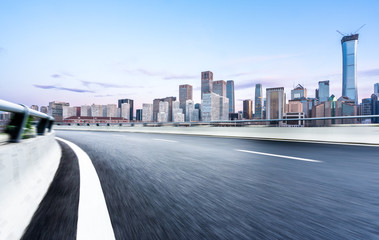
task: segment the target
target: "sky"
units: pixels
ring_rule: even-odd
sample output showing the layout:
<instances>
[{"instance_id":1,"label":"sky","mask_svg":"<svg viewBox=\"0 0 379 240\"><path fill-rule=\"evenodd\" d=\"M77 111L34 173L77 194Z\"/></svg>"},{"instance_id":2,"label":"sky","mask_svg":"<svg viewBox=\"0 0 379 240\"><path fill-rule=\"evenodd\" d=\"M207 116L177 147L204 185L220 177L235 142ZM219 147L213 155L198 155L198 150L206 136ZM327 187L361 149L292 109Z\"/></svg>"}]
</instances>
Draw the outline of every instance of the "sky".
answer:
<instances>
[{"instance_id":1,"label":"sky","mask_svg":"<svg viewBox=\"0 0 379 240\"><path fill-rule=\"evenodd\" d=\"M308 90L308 96L313 97L319 81L330 80L330 92L338 97L342 94L342 63L341 36L336 30L349 34L366 24L360 31L357 55L358 83L358 99L370 97L373 92L373 85L379 81L379 0L353 1L349 0L319 1L274 0L208 1L184 1L164 0L158 1L94 0L36 1L2 0L0 4L0 99L27 105L47 105L52 101L66 101L72 106L88 104L113 104L122 98L135 99L135 108L141 108L142 103L152 103L153 99L179 95L178 86L182 84L193 84L195 102L200 102L201 71L214 72L214 80L235 80L236 110L242 110L242 99L254 99L254 85L260 82L264 88L275 87L285 87L288 99L291 89L300 83Z\"/></svg>"}]
</instances>

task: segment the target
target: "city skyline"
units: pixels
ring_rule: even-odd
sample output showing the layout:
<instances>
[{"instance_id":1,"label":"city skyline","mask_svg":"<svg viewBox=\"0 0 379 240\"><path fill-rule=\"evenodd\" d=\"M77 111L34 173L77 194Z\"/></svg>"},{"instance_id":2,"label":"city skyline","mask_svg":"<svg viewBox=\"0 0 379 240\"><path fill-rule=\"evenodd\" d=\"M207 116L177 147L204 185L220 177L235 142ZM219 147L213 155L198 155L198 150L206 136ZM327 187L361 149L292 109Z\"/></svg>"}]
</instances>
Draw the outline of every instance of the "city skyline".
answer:
<instances>
[{"instance_id":1,"label":"city skyline","mask_svg":"<svg viewBox=\"0 0 379 240\"><path fill-rule=\"evenodd\" d=\"M64 3L43 3L37 7L31 3L0 3L0 27L4 30L0 45L0 88L3 99L28 105L46 105L52 101L69 101L73 107L88 104L113 104L119 99L127 98L135 101L135 109L142 109L142 103L151 103L154 99L169 96L179 96L178 85L189 84L193 86L194 103L200 103L200 71L213 71L215 81L233 79L235 84L236 111L242 110L242 99L254 99L254 85L260 83L263 89L284 86L286 95L299 83L309 90L309 96L313 97L319 81L330 80L330 92L339 97L342 90L342 58L340 36L335 30L350 33L363 24L367 24L360 33L357 69L358 94L359 100L370 97L373 84L377 83L379 78L378 45L379 35L375 30L379 19L376 15L379 4L373 0L358 4L347 2L343 5L338 2L328 3L328 8L319 2L294 2L288 6L281 2L231 4L224 2L208 2L203 5L213 10L206 16L201 14L199 2L185 3L149 4L148 9L137 3L123 3L117 1L90 5L68 1ZM331 17L319 18L318 12L332 13ZM355 15L354 20L341 17L350 13ZM220 12L230 16L227 21L220 18ZM269 12L276 18L264 16ZM303 19L305 23L298 23L297 18ZM296 18L290 15L296 11ZM137 21L137 26L132 25Z\"/></svg>"}]
</instances>

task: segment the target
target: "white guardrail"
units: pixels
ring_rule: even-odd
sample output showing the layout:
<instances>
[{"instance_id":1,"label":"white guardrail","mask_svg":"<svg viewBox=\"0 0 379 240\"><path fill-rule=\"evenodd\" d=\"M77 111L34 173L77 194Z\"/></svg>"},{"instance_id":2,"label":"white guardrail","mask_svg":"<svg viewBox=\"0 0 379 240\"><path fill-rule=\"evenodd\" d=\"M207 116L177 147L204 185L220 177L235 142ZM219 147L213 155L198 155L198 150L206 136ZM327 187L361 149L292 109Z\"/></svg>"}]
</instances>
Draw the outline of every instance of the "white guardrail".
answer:
<instances>
[{"instance_id":1,"label":"white guardrail","mask_svg":"<svg viewBox=\"0 0 379 240\"><path fill-rule=\"evenodd\" d=\"M24 106L1 100L0 101L0 110L13 113L11 120L5 129L9 136L9 143L0 145L0 239L20 239L47 191L53 179L58 168L62 152L58 143L55 139L55 134L51 130L55 119L45 114L31 109ZM36 127L37 136L32 138L21 140L27 120L30 115L40 119Z\"/></svg>"},{"instance_id":2,"label":"white guardrail","mask_svg":"<svg viewBox=\"0 0 379 240\"><path fill-rule=\"evenodd\" d=\"M44 135L46 128L50 132L52 128L54 122L54 118L48 115L38 111L36 111L25 106L26 105L12 103L4 100L0 100L0 111L10 112L14 114L13 115L6 131L9 135L9 142L19 142L23 133L28 117L31 116L39 118L39 122L38 122L36 130L38 135Z\"/></svg>"}]
</instances>

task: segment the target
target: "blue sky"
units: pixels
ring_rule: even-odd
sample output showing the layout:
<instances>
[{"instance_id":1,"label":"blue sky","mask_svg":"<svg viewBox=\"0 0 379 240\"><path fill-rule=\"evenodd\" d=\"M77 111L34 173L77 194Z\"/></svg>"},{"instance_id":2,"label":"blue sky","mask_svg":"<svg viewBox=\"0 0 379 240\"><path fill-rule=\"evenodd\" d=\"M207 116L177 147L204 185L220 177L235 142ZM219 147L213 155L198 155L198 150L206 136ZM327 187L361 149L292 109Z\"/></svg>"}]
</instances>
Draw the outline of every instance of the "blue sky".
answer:
<instances>
[{"instance_id":1,"label":"blue sky","mask_svg":"<svg viewBox=\"0 0 379 240\"><path fill-rule=\"evenodd\" d=\"M50 1L29 1L5 0L0 2L0 98L17 103L47 105L49 101L68 101L71 105L116 103L119 98L134 98L137 109L144 103L151 103L153 99L169 96L178 96L178 85L187 83L194 86L194 99L200 103L200 72L208 70L213 71L215 80L235 80L237 100L253 98L255 83L262 83L263 87L285 87L287 94L298 83L305 85L311 98L318 81L330 79L331 83L331 92L340 97L342 81L342 55L340 41L341 37L335 29L349 33L366 24L360 32L358 51L358 98L369 97L373 91L373 84L379 81L379 1L194 1ZM241 101L236 101L237 109L242 109Z\"/></svg>"}]
</instances>

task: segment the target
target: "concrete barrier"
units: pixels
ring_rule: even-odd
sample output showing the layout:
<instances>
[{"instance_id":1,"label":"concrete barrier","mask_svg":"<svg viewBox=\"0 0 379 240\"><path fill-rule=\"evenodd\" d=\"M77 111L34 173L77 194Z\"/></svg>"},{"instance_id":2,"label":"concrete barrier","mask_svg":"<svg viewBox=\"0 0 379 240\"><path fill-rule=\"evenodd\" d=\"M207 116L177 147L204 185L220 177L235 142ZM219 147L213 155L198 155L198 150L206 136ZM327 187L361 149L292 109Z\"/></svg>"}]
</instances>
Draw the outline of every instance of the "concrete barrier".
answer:
<instances>
[{"instance_id":1,"label":"concrete barrier","mask_svg":"<svg viewBox=\"0 0 379 240\"><path fill-rule=\"evenodd\" d=\"M11 143L0 146L0 239L20 239L24 231L38 207L55 175L61 156L61 150L59 145L55 139L55 133L48 133L48 134L34 138L23 140L19 143Z\"/></svg>"},{"instance_id":2,"label":"concrete barrier","mask_svg":"<svg viewBox=\"0 0 379 240\"><path fill-rule=\"evenodd\" d=\"M60 130L102 131L129 132L154 133L175 134L203 135L208 136L214 136L259 139L276 140L301 141L339 143L368 144L379 145L379 125L360 125L348 126L318 127L289 128L283 127L249 126L241 127L216 127L206 126L184 127L174 127L170 126L154 127L150 127L136 126L132 127L128 126L55 126L55 129Z\"/></svg>"}]
</instances>

